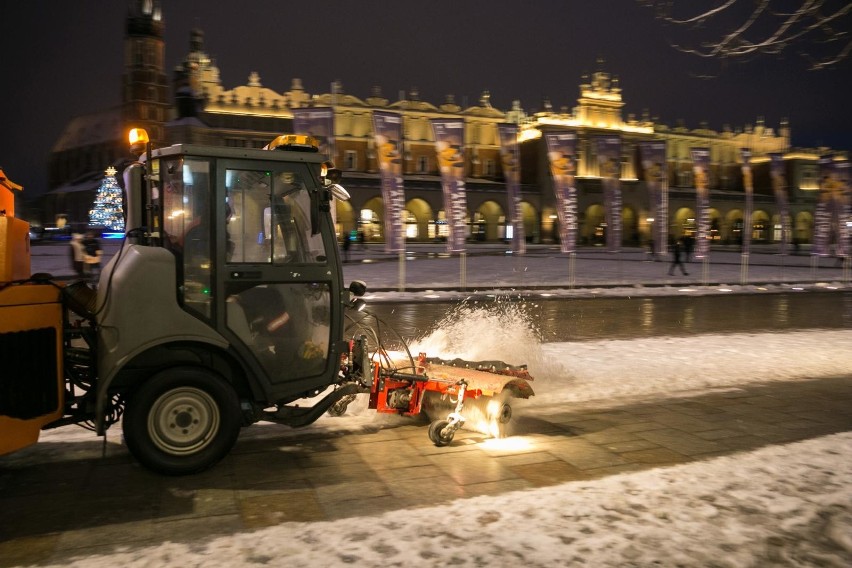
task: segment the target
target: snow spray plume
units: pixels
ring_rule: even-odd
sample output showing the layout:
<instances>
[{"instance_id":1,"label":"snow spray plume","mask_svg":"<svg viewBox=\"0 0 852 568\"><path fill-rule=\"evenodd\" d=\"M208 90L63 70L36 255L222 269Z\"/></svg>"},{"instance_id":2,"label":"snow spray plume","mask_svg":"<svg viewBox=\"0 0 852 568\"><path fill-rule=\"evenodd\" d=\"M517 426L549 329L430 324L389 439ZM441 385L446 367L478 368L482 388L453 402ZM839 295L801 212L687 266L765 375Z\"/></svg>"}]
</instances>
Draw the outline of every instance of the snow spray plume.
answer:
<instances>
[{"instance_id":1,"label":"snow spray plume","mask_svg":"<svg viewBox=\"0 0 852 568\"><path fill-rule=\"evenodd\" d=\"M470 361L499 360L511 365L526 365L535 379L533 368L541 366L541 346L540 333L535 324L532 314L536 306L526 301L503 298L485 301L465 301L451 309L429 334L413 342L410 348L412 353L425 352L427 356L448 359L460 358ZM493 397L466 400L463 414L466 419L465 428L498 437L509 435L508 427L511 422L503 422L499 420L504 403L508 403L516 410L521 399L510 399L509 393L505 391ZM424 410L431 419L444 418L455 403L449 397L429 396L424 402ZM536 391L536 380L532 388Z\"/></svg>"}]
</instances>

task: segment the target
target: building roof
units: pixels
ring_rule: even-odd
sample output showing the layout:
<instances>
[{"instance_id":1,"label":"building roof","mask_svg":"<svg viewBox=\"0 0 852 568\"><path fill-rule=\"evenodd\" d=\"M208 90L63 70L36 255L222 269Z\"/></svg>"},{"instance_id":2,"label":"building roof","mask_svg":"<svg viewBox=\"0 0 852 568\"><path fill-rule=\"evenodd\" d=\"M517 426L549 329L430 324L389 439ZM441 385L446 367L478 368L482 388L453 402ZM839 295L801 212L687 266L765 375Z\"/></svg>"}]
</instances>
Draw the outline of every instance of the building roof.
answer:
<instances>
[{"instance_id":1,"label":"building roof","mask_svg":"<svg viewBox=\"0 0 852 568\"><path fill-rule=\"evenodd\" d=\"M120 106L104 111L77 116L68 123L52 149L53 153L77 148L112 142L123 139L124 124Z\"/></svg>"}]
</instances>

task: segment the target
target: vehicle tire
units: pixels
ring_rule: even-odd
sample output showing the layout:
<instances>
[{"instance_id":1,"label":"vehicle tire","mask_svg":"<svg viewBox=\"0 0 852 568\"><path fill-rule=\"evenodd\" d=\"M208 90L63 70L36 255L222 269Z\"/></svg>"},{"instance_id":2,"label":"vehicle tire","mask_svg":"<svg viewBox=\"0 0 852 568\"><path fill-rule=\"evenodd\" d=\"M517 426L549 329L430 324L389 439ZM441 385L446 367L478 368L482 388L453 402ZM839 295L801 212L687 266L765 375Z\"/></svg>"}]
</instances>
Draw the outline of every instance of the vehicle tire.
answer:
<instances>
[{"instance_id":1,"label":"vehicle tire","mask_svg":"<svg viewBox=\"0 0 852 568\"><path fill-rule=\"evenodd\" d=\"M436 420L430 424L428 432L429 438L436 446L441 447L449 445L452 441L454 436L454 432L442 435L441 431L450 423L446 420Z\"/></svg>"},{"instance_id":2,"label":"vehicle tire","mask_svg":"<svg viewBox=\"0 0 852 568\"><path fill-rule=\"evenodd\" d=\"M138 461L148 468L167 475L184 475L200 472L217 463L231 450L240 432L242 421L239 399L234 389L220 376L211 370L192 367L177 367L161 371L144 381L128 400L123 421L124 438L130 451Z\"/></svg>"}]
</instances>

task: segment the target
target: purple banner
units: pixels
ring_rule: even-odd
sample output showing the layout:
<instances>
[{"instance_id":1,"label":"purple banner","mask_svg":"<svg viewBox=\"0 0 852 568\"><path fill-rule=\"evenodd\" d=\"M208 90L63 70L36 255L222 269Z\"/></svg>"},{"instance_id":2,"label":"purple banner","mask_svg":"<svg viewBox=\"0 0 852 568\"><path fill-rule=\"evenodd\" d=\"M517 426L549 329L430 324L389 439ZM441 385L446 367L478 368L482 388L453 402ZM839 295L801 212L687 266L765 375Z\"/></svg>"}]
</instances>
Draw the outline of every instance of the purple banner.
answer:
<instances>
[{"instance_id":1,"label":"purple banner","mask_svg":"<svg viewBox=\"0 0 852 568\"><path fill-rule=\"evenodd\" d=\"M333 163L336 157L335 152L334 127L334 111L330 108L297 108L293 109L294 121L294 131L299 134L307 134L312 136L318 140L319 146L319 153L327 155Z\"/></svg>"},{"instance_id":2,"label":"purple banner","mask_svg":"<svg viewBox=\"0 0 852 568\"><path fill-rule=\"evenodd\" d=\"M293 130L299 134L307 134L317 139L319 146L319 153L328 156L328 159L334 163L336 159L336 153L334 135L334 110L330 108L297 108L293 110L294 120ZM335 204L333 199L330 208L333 226L337 228L337 213Z\"/></svg>"},{"instance_id":3,"label":"purple banner","mask_svg":"<svg viewBox=\"0 0 852 568\"><path fill-rule=\"evenodd\" d=\"M381 111L373 111L373 122L377 161L379 166L384 210L385 252L405 252L405 237L403 217L405 204L404 197L401 151L402 117L397 113Z\"/></svg>"},{"instance_id":4,"label":"purple banner","mask_svg":"<svg viewBox=\"0 0 852 568\"><path fill-rule=\"evenodd\" d=\"M835 167L837 182L837 190L835 195L835 199L837 214L837 232L838 236L836 252L838 257L845 257L849 256L850 237L850 227L849 223L852 222L852 211L850 211L850 183L850 163L847 161L835 162Z\"/></svg>"},{"instance_id":5,"label":"purple banner","mask_svg":"<svg viewBox=\"0 0 852 568\"><path fill-rule=\"evenodd\" d=\"M751 155L751 151L746 148L741 148L742 171L745 196L745 205L743 217L742 242L741 252L744 254L749 254L753 228L753 175L750 163Z\"/></svg>"},{"instance_id":6,"label":"purple banner","mask_svg":"<svg viewBox=\"0 0 852 568\"><path fill-rule=\"evenodd\" d=\"M467 217L466 194L464 177L465 169L463 150L464 140L464 121L459 119L432 119L431 123L435 140L436 153L441 174L446 216L449 232L447 243L448 252L464 252L467 234Z\"/></svg>"},{"instance_id":7,"label":"purple banner","mask_svg":"<svg viewBox=\"0 0 852 568\"><path fill-rule=\"evenodd\" d=\"M788 245L791 241L792 236L791 225L786 179L784 168L783 156L779 153L770 154L771 160L771 169L770 174L781 226L780 254L787 254Z\"/></svg>"},{"instance_id":8,"label":"purple banner","mask_svg":"<svg viewBox=\"0 0 852 568\"><path fill-rule=\"evenodd\" d=\"M566 253L574 252L576 248L576 237L578 225L577 204L577 191L575 181L577 135L572 133L558 134L545 134L548 155L557 205L557 216L559 223L559 232L561 252Z\"/></svg>"},{"instance_id":9,"label":"purple banner","mask_svg":"<svg viewBox=\"0 0 852 568\"><path fill-rule=\"evenodd\" d=\"M690 148L693 163L694 177L694 183L696 191L697 222L695 258L706 258L709 254L709 231L710 227L709 208L709 165L710 153L708 148Z\"/></svg>"},{"instance_id":10,"label":"purple banner","mask_svg":"<svg viewBox=\"0 0 852 568\"><path fill-rule=\"evenodd\" d=\"M663 255L667 253L668 222L668 190L666 160L666 142L662 141L640 142L640 150L646 185L649 196L649 208L653 216L651 236L654 255Z\"/></svg>"},{"instance_id":11,"label":"purple banner","mask_svg":"<svg viewBox=\"0 0 852 568\"><path fill-rule=\"evenodd\" d=\"M619 137L611 136L596 137L599 174L602 179L606 224L606 236L607 250L611 252L619 252L622 240L622 202L620 185L621 165L621 141Z\"/></svg>"},{"instance_id":12,"label":"purple banner","mask_svg":"<svg viewBox=\"0 0 852 568\"><path fill-rule=\"evenodd\" d=\"M513 228L512 241L512 251L517 254L526 254L526 245L523 218L521 205L519 144L517 139L519 128L514 124L499 124L498 129L501 143L500 147L502 168L506 184L508 196L509 222Z\"/></svg>"},{"instance_id":13,"label":"purple banner","mask_svg":"<svg viewBox=\"0 0 852 568\"><path fill-rule=\"evenodd\" d=\"M835 182L835 176L833 160L827 157L819 159L819 170L820 174L819 193L814 215L814 230L812 254L819 256L828 256L829 248L832 214L834 209L833 200Z\"/></svg>"}]
</instances>

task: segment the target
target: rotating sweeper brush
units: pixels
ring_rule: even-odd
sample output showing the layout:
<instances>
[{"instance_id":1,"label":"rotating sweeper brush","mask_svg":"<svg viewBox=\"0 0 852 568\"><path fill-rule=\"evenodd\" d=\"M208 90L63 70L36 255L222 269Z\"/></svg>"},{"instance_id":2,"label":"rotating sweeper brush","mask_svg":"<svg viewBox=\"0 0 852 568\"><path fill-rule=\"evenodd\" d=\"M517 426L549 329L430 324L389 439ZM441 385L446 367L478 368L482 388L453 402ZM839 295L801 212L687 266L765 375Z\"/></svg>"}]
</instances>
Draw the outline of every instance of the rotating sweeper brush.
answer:
<instances>
[{"instance_id":1,"label":"rotating sweeper brush","mask_svg":"<svg viewBox=\"0 0 852 568\"><path fill-rule=\"evenodd\" d=\"M445 446L451 443L456 432L463 426L496 437L503 437L509 434L513 414L512 403L514 399L526 399L534 394L529 382L532 378L525 365L516 366L500 361L468 361L460 359L447 360L428 357L421 352L416 359L379 349L369 356L366 335L350 341L350 358L346 368L354 370L365 390L369 387L369 407L379 412L415 416L423 413L432 420L428 430L429 439L437 446ZM343 398L328 410L330 414L340 416L354 399L355 394Z\"/></svg>"}]
</instances>

